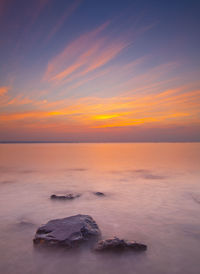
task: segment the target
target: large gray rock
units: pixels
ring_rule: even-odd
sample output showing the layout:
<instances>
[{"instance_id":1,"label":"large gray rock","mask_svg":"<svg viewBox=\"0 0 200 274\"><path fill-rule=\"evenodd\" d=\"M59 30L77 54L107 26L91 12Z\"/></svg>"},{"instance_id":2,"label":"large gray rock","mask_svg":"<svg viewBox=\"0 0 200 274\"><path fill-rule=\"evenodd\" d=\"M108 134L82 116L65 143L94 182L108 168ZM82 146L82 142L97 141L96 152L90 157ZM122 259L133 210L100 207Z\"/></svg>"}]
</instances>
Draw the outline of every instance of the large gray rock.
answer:
<instances>
[{"instance_id":1,"label":"large gray rock","mask_svg":"<svg viewBox=\"0 0 200 274\"><path fill-rule=\"evenodd\" d=\"M79 215L72 216L65 218L61 219L57 219L49 221L46 225L39 227L36 232L35 237L32 241L36 244L59 245L69 247L73 247L78 245L83 242L91 240L97 240L101 234L99 229L96 223L93 218L88 215L83 215L79 214Z\"/></svg>"},{"instance_id":2,"label":"large gray rock","mask_svg":"<svg viewBox=\"0 0 200 274\"><path fill-rule=\"evenodd\" d=\"M100 251L112 251L125 250L130 249L134 251L145 251L147 248L147 246L143 244L134 242L129 242L122 239L120 239L116 237L113 237L115 238L104 240L102 240L98 242L96 247L95 250Z\"/></svg>"}]
</instances>

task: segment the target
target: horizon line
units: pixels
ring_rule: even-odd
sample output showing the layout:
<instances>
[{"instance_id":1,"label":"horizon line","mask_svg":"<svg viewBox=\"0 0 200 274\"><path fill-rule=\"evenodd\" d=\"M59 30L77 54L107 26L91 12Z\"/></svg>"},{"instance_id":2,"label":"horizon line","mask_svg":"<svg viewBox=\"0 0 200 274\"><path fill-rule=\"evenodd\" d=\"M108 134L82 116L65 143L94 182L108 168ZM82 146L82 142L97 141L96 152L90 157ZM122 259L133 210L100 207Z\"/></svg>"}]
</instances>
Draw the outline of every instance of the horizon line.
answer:
<instances>
[{"instance_id":1,"label":"horizon line","mask_svg":"<svg viewBox=\"0 0 200 274\"><path fill-rule=\"evenodd\" d=\"M195 140L197 141L0 141L0 144L36 144L62 144L67 143L71 144L92 143L200 143L200 140Z\"/></svg>"}]
</instances>

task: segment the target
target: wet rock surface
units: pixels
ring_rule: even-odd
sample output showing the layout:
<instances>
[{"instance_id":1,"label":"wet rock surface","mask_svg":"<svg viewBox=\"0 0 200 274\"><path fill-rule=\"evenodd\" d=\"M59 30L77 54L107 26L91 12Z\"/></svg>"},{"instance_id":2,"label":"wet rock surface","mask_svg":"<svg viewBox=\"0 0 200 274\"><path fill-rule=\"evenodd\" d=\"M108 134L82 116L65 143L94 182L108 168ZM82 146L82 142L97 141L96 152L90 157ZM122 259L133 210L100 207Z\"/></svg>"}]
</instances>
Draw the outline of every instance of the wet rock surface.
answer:
<instances>
[{"instance_id":1,"label":"wet rock surface","mask_svg":"<svg viewBox=\"0 0 200 274\"><path fill-rule=\"evenodd\" d=\"M70 194L62 195L57 195L55 194L51 195L51 199L64 200L72 200L81 196L80 194L74 194L68 193Z\"/></svg>"},{"instance_id":2,"label":"wet rock surface","mask_svg":"<svg viewBox=\"0 0 200 274\"><path fill-rule=\"evenodd\" d=\"M79 214L79 215L72 216L65 218L61 219L57 219L49 221L46 225L39 227L37 231L33 240L34 244L46 244L50 246L63 246L71 248L71 247L78 246L82 243L94 240L97 240L100 236L100 231L96 223L91 216L87 215L83 215Z\"/></svg>"},{"instance_id":3,"label":"wet rock surface","mask_svg":"<svg viewBox=\"0 0 200 274\"><path fill-rule=\"evenodd\" d=\"M141 251L145 251L147 248L147 246L143 244L139 243L126 241L122 239L120 239L116 237L113 237L115 238L104 240L102 240L98 242L96 247L95 250L98 251L115 251L130 250L137 251L137 252Z\"/></svg>"}]
</instances>

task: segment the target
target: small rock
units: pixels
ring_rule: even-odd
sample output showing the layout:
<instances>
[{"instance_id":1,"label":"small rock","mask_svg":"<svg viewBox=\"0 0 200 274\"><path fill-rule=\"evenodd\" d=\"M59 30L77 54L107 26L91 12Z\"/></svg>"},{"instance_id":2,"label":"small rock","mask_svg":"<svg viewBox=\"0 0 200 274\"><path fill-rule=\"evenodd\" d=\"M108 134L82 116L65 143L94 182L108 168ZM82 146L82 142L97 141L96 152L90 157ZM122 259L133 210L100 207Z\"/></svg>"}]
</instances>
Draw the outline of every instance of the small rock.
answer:
<instances>
[{"instance_id":1,"label":"small rock","mask_svg":"<svg viewBox=\"0 0 200 274\"><path fill-rule=\"evenodd\" d=\"M116 237L113 237L115 238L104 240L102 240L98 242L96 247L95 250L100 251L109 251L107 250L114 251L121 250L130 249L134 251L145 251L147 248L147 246L143 244L134 242L129 242L122 239L120 239Z\"/></svg>"},{"instance_id":2,"label":"small rock","mask_svg":"<svg viewBox=\"0 0 200 274\"><path fill-rule=\"evenodd\" d=\"M79 214L79 215L72 216L65 218L61 219L57 219L49 221L46 225L39 227L37 231L33 240L34 244L45 244L49 246L58 246L73 247L78 245L83 242L91 240L97 240L101 234L99 229L96 223L91 216L87 215L83 215Z\"/></svg>"},{"instance_id":3,"label":"small rock","mask_svg":"<svg viewBox=\"0 0 200 274\"><path fill-rule=\"evenodd\" d=\"M51 194L51 199L56 199L67 200L71 200L77 198L81 196L80 194L73 194L59 195L53 194L52 196Z\"/></svg>"},{"instance_id":4,"label":"small rock","mask_svg":"<svg viewBox=\"0 0 200 274\"><path fill-rule=\"evenodd\" d=\"M106 195L102 192L95 192L94 194L98 196L104 196Z\"/></svg>"}]
</instances>

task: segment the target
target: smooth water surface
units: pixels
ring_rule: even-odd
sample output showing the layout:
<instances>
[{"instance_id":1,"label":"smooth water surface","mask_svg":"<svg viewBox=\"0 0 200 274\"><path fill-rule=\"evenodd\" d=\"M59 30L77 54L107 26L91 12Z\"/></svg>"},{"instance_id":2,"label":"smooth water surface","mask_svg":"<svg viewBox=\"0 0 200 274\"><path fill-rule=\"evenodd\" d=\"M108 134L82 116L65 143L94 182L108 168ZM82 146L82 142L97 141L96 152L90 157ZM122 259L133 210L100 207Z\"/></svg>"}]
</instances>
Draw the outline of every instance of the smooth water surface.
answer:
<instances>
[{"instance_id":1,"label":"smooth water surface","mask_svg":"<svg viewBox=\"0 0 200 274\"><path fill-rule=\"evenodd\" d=\"M0 272L4 274L18 273L71 274L134 274L199 274L200 264L200 143L164 144L140 143L114 144L0 144ZM95 219L101 230L104 239L115 236L148 244L148 251L138 254L129 252L113 254L109 253L100 254L86 248L74 250L51 250L34 248L32 241L37 227L51 219L80 214L90 214ZM52 193L70 193L82 193L80 198L70 201L54 201L49 198ZM93 195L97 191L105 192L106 197L100 197Z\"/></svg>"}]
</instances>

